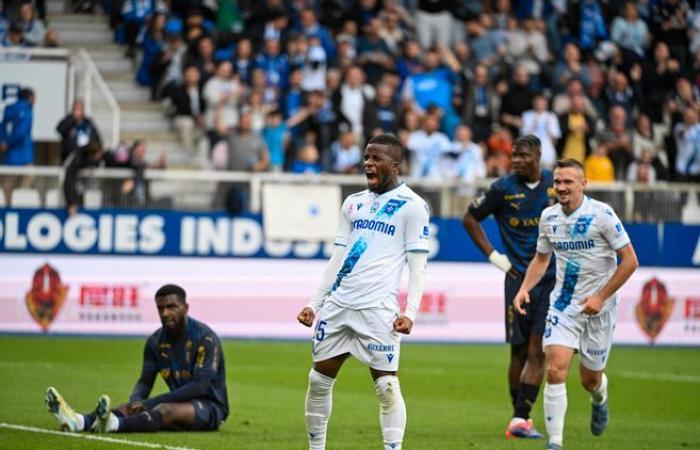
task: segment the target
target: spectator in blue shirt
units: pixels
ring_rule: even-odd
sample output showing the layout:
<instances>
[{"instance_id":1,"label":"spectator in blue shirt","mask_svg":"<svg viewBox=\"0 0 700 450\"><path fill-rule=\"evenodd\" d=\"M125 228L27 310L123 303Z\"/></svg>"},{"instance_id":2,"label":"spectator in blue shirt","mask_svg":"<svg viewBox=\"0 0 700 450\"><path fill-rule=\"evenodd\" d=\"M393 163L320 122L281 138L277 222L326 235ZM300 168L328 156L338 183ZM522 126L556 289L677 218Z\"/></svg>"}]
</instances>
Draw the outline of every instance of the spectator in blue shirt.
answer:
<instances>
[{"instance_id":1,"label":"spectator in blue shirt","mask_svg":"<svg viewBox=\"0 0 700 450\"><path fill-rule=\"evenodd\" d=\"M0 43L4 40L9 27L9 22L6 17L5 14L2 3L0 3Z\"/></svg>"},{"instance_id":2,"label":"spectator in blue shirt","mask_svg":"<svg viewBox=\"0 0 700 450\"><path fill-rule=\"evenodd\" d=\"M321 166L319 162L320 161L319 152L316 146L312 144L307 144L298 151L297 157L293 163L291 169L292 173L308 173L317 174L321 173Z\"/></svg>"},{"instance_id":3,"label":"spectator in blue shirt","mask_svg":"<svg viewBox=\"0 0 700 450\"><path fill-rule=\"evenodd\" d=\"M16 22L12 22L9 27L4 37L0 43L0 47L27 47L28 43L24 40L23 35L23 30L21 24Z\"/></svg>"},{"instance_id":4,"label":"spectator in blue shirt","mask_svg":"<svg viewBox=\"0 0 700 450\"><path fill-rule=\"evenodd\" d=\"M437 51L431 50L426 53L424 59L424 72L409 76L404 85L403 97L413 102L420 110L425 111L429 106L434 105L438 107L448 116L454 116L452 104L452 83L457 82L457 75L461 70L461 65L447 47L438 47Z\"/></svg>"},{"instance_id":5,"label":"spectator in blue shirt","mask_svg":"<svg viewBox=\"0 0 700 450\"><path fill-rule=\"evenodd\" d=\"M157 80L154 80L153 71L153 67L157 61L157 58L165 46L165 39L164 34L165 30L166 18L165 14L155 14L151 19L147 30L143 35L140 44L143 50L141 63L136 75L136 81L143 86L153 86ZM155 99L153 94L151 98Z\"/></svg>"},{"instance_id":6,"label":"spectator in blue shirt","mask_svg":"<svg viewBox=\"0 0 700 450\"><path fill-rule=\"evenodd\" d=\"M358 41L357 50L358 57L356 62L362 67L367 77L367 81L373 85L379 82L384 72L394 68L394 59L388 46L380 37L381 25L381 20L377 18L372 18L365 28L365 36Z\"/></svg>"},{"instance_id":7,"label":"spectator in blue shirt","mask_svg":"<svg viewBox=\"0 0 700 450\"><path fill-rule=\"evenodd\" d=\"M422 62L420 58L421 50L419 43L414 39L409 39L404 42L403 47L403 55L396 61L396 70L402 82L411 75L421 73L423 69Z\"/></svg>"},{"instance_id":8,"label":"spectator in blue shirt","mask_svg":"<svg viewBox=\"0 0 700 450\"><path fill-rule=\"evenodd\" d=\"M601 9L599 0L585 0L580 3L579 28L579 43L581 48L585 51L590 51L594 49L599 41L608 39L608 32Z\"/></svg>"},{"instance_id":9,"label":"spectator in blue shirt","mask_svg":"<svg viewBox=\"0 0 700 450\"><path fill-rule=\"evenodd\" d=\"M289 63L286 56L280 53L280 44L278 40L272 39L265 39L264 51L259 54L255 60L255 67L261 69L265 72L266 80L266 84L281 90L286 89L287 82L290 70Z\"/></svg>"},{"instance_id":10,"label":"spectator in blue shirt","mask_svg":"<svg viewBox=\"0 0 700 450\"><path fill-rule=\"evenodd\" d=\"M0 149L4 153L3 164L16 166L29 165L33 163L34 155L33 141L31 135L33 120L33 113L32 108L34 101L34 93L31 89L25 88L20 91L19 96L16 102L6 107L4 111L3 119L0 125Z\"/></svg>"},{"instance_id":11,"label":"spectator in blue shirt","mask_svg":"<svg viewBox=\"0 0 700 450\"><path fill-rule=\"evenodd\" d=\"M615 18L612 25L611 34L611 39L619 46L627 50L635 53L639 58L643 58L650 42L650 38L647 25L642 19L640 19L636 3L632 1L626 1L624 7L623 16Z\"/></svg>"},{"instance_id":12,"label":"spectator in blue shirt","mask_svg":"<svg viewBox=\"0 0 700 450\"><path fill-rule=\"evenodd\" d=\"M325 51L327 59L331 61L335 60L336 54L336 44L330 32L325 27L318 23L318 20L315 11L311 8L306 8L301 11L301 21L303 34L307 36L307 38L316 37L320 40L321 45Z\"/></svg>"},{"instance_id":13,"label":"spectator in blue shirt","mask_svg":"<svg viewBox=\"0 0 700 450\"><path fill-rule=\"evenodd\" d=\"M5 107L2 122L0 122L0 153L2 157L2 164L12 166L25 166L33 164L34 158L34 151L32 137L33 112L32 108L35 97L34 92L28 88L22 88L19 93L17 101ZM16 177L5 176L3 186L6 198L10 198L10 193L20 180ZM21 180L22 186L28 186L31 182L31 177L25 177Z\"/></svg>"},{"instance_id":14,"label":"spectator in blue shirt","mask_svg":"<svg viewBox=\"0 0 700 450\"><path fill-rule=\"evenodd\" d=\"M122 18L124 22L124 27L125 35L128 46L126 57L134 58L136 54L136 47L138 35L141 28L152 14L156 12L156 4L155 0L127 0L123 3L122 10Z\"/></svg>"}]
</instances>

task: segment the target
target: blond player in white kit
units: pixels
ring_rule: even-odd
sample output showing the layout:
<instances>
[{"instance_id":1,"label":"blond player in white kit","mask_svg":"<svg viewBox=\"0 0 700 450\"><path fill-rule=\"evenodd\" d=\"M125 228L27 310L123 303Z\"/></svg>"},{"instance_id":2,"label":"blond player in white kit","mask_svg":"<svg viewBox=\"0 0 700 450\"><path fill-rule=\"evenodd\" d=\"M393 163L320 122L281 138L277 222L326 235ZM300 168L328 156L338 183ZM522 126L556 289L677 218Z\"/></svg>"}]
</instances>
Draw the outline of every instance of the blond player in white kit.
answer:
<instances>
[{"instance_id":1,"label":"blond player in white kit","mask_svg":"<svg viewBox=\"0 0 700 450\"><path fill-rule=\"evenodd\" d=\"M309 304L298 315L297 320L308 327L316 320L312 350L314 364L309 374L305 413L310 450L325 449L327 426L332 404L332 389L337 375L347 357L352 355L369 367L380 404L380 422L385 449L401 450L406 423L406 410L397 375L399 363L401 335L411 332L423 291L429 239L429 212L425 201L404 184L397 181L403 148L399 140L390 134L371 138L364 152L364 168L369 189L347 197L343 203L334 250L324 273L321 285ZM409 270L408 300L405 312L401 314L398 302L399 286L403 269L407 263Z\"/></svg>"},{"instance_id":2,"label":"blond player in white kit","mask_svg":"<svg viewBox=\"0 0 700 450\"><path fill-rule=\"evenodd\" d=\"M592 406L591 431L596 436L603 433L608 423L607 392L607 378L604 372L609 356L617 313L618 297L616 293L638 266L637 258L628 236L617 216L610 206L583 195L586 183L583 166L577 160L567 159L556 163L554 173L554 187L559 204L544 209L540 217L537 253L529 265L522 285L513 302L516 310L523 315L529 301L528 292L545 273L553 251L556 258L556 283L550 298L550 306L543 342L545 357L546 384L544 391L544 412L548 438L547 450L563 450L564 419L567 407L566 378L575 351L580 354L580 370L582 386L590 393Z\"/></svg>"}]
</instances>

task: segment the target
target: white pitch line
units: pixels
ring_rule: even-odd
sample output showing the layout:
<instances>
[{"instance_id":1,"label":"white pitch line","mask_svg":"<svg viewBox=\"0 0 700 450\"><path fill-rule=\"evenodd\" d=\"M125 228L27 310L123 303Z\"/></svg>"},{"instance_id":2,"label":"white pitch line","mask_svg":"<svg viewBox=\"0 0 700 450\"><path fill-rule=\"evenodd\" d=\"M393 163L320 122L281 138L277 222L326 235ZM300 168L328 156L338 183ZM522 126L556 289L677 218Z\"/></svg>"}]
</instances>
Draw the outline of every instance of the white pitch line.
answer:
<instances>
[{"instance_id":1,"label":"white pitch line","mask_svg":"<svg viewBox=\"0 0 700 450\"><path fill-rule=\"evenodd\" d=\"M144 442L100 436L91 434L73 433L50 430L34 427L13 424L3 423L0 422L0 428L4 428L28 432L56 435L64 437L70 437L83 439L100 441L110 443L150 448L173 450L198 450L194 448L169 446L168 445Z\"/></svg>"},{"instance_id":2,"label":"white pitch line","mask_svg":"<svg viewBox=\"0 0 700 450\"><path fill-rule=\"evenodd\" d=\"M636 372L628 371L619 371L612 374L617 374L624 378L628 378L644 380L661 381L677 382L700 383L700 376L663 373Z\"/></svg>"}]
</instances>

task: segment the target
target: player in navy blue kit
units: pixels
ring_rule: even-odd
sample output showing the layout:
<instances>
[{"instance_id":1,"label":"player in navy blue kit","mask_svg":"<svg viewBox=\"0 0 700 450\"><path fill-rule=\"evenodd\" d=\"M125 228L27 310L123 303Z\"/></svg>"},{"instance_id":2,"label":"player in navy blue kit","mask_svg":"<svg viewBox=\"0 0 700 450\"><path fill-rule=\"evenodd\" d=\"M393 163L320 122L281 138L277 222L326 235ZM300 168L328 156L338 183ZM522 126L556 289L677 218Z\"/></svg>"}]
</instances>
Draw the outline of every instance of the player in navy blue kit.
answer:
<instances>
[{"instance_id":1,"label":"player in navy blue kit","mask_svg":"<svg viewBox=\"0 0 700 450\"><path fill-rule=\"evenodd\" d=\"M84 415L76 413L65 401L55 388L48 387L45 399L50 412L55 416L63 430L75 432L82 431L111 432L152 432L163 430L209 431L218 429L228 415L228 407L225 366L220 339L208 326L189 317L185 291L177 285L164 285L154 294L162 327L150 336L145 345L142 371L130 397L129 403L110 410L110 398L105 395L100 396L94 413ZM158 372L162 377L170 392L148 399Z\"/></svg>"},{"instance_id":2,"label":"player in navy blue kit","mask_svg":"<svg viewBox=\"0 0 700 450\"><path fill-rule=\"evenodd\" d=\"M512 301L519 289L529 262L535 254L538 235L538 225L541 212L554 202L552 171L540 170L541 142L535 135L525 135L517 139L513 145L512 158L513 173L494 182L487 191L475 200L463 217L463 225L477 246L492 263L506 273L505 282L506 339L511 345L511 357L508 376L511 400L513 405L513 416L506 430L506 436L510 438L543 438L535 429L530 418L530 411L537 398L544 373L544 356L542 350L542 340L549 303L549 296L555 281L553 263L548 269L546 274L530 293L531 302L524 317L514 313ZM502 254L494 249L486 236L480 222L492 214L496 220L507 255Z\"/></svg>"}]
</instances>

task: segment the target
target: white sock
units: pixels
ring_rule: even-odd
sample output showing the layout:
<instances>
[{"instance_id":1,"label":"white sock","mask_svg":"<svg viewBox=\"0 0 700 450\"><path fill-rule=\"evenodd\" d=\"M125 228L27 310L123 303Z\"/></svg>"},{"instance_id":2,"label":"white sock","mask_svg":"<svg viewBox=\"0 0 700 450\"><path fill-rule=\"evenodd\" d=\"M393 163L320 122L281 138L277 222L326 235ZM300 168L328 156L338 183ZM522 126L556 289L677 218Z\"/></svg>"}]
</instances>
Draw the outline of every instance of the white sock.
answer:
<instances>
[{"instance_id":1,"label":"white sock","mask_svg":"<svg viewBox=\"0 0 700 450\"><path fill-rule=\"evenodd\" d=\"M600 385L596 391L591 392L590 399L591 397L591 402L595 405L600 405L607 401L607 387L608 383L606 375L603 372L602 376L602 380Z\"/></svg>"},{"instance_id":2,"label":"white sock","mask_svg":"<svg viewBox=\"0 0 700 450\"><path fill-rule=\"evenodd\" d=\"M72 430L75 431L87 431L85 430L84 430L85 424L84 415L76 413L77 422L76 420L76 422L77 430Z\"/></svg>"},{"instance_id":3,"label":"white sock","mask_svg":"<svg viewBox=\"0 0 700 450\"><path fill-rule=\"evenodd\" d=\"M567 407L567 392L565 383L555 384L546 383L544 390L544 412L546 428L550 443L554 443L561 446L563 442L564 421Z\"/></svg>"},{"instance_id":4,"label":"white sock","mask_svg":"<svg viewBox=\"0 0 700 450\"><path fill-rule=\"evenodd\" d=\"M106 432L117 432L119 428L120 422L119 418L113 413L110 412L109 416L108 416L106 428Z\"/></svg>"},{"instance_id":5,"label":"white sock","mask_svg":"<svg viewBox=\"0 0 700 450\"><path fill-rule=\"evenodd\" d=\"M399 379L395 376L381 376L375 380L375 388L380 401L380 423L382 431L385 450L400 450L402 447L402 443L406 425L406 409L400 388Z\"/></svg>"},{"instance_id":6,"label":"white sock","mask_svg":"<svg viewBox=\"0 0 700 450\"><path fill-rule=\"evenodd\" d=\"M332 388L336 380L311 369L309 376L309 384L307 392L305 410L305 417L307 428L309 444L309 450L325 450L327 424L332 410Z\"/></svg>"}]
</instances>

